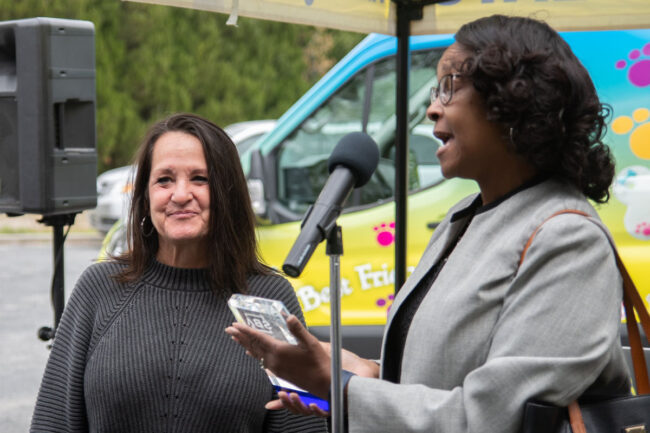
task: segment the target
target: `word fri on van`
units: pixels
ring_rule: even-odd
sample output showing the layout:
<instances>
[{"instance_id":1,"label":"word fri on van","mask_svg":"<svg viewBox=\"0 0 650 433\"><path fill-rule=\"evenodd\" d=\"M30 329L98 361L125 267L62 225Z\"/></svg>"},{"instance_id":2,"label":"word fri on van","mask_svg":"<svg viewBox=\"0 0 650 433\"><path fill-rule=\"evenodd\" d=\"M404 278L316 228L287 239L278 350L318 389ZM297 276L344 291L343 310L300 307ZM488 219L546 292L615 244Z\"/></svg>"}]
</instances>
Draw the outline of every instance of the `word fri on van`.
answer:
<instances>
[{"instance_id":1,"label":"word fri on van","mask_svg":"<svg viewBox=\"0 0 650 433\"><path fill-rule=\"evenodd\" d=\"M365 291L366 290L382 288L390 285L394 285L394 268L389 269L388 264L382 264L380 269L373 270L371 263L365 263L354 268L358 278L358 287ZM304 313L318 308L322 304L330 303L330 287L326 286L318 290L311 286L307 285L301 287L296 290L296 294L302 305ZM346 278L341 278L340 291L342 297L347 296L353 293L355 289ZM414 267L411 266L406 269L409 276L413 271Z\"/></svg>"}]
</instances>

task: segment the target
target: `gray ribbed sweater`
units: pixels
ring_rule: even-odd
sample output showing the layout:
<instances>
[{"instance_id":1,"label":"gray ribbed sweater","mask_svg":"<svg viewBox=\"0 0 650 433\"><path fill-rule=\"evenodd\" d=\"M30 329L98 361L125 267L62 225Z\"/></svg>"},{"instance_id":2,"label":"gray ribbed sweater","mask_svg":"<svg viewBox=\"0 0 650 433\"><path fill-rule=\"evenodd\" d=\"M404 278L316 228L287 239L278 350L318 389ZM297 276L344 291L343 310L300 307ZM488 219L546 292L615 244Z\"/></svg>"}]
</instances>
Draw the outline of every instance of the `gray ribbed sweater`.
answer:
<instances>
[{"instance_id":1,"label":"gray ribbed sweater","mask_svg":"<svg viewBox=\"0 0 650 433\"><path fill-rule=\"evenodd\" d=\"M245 355L244 349L230 339L223 329L235 320L225 301L210 290L205 270L171 268L155 261L136 284L120 284L110 277L121 269L113 261L91 265L80 278L66 306L46 368L36 404L31 427L31 432L136 432L140 433L261 432L326 432L325 421L316 418L294 416L285 411L266 411L263 405L273 397L273 387L255 360ZM303 320L300 307L289 283L280 276L254 276L249 279L249 294L282 300L290 311Z\"/></svg>"}]
</instances>

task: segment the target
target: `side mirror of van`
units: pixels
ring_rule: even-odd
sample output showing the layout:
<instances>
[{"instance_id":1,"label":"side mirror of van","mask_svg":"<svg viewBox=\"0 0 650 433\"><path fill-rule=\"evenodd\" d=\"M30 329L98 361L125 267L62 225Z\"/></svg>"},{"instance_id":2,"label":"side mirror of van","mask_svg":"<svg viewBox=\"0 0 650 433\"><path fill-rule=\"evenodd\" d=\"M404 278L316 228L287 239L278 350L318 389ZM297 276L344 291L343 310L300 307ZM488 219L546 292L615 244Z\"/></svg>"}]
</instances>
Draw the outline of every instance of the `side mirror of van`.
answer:
<instances>
[{"instance_id":1,"label":"side mirror of van","mask_svg":"<svg viewBox=\"0 0 650 433\"><path fill-rule=\"evenodd\" d=\"M265 195L264 185L263 178L264 180L263 158L259 149L256 149L251 152L251 161L250 170L247 183L252 206L254 212L257 216L262 218L266 216L267 209Z\"/></svg>"},{"instance_id":2,"label":"side mirror of van","mask_svg":"<svg viewBox=\"0 0 650 433\"><path fill-rule=\"evenodd\" d=\"M264 217L266 213L266 204L264 196L264 190L263 181L260 179L249 179L247 183L252 206L254 213L259 217Z\"/></svg>"}]
</instances>

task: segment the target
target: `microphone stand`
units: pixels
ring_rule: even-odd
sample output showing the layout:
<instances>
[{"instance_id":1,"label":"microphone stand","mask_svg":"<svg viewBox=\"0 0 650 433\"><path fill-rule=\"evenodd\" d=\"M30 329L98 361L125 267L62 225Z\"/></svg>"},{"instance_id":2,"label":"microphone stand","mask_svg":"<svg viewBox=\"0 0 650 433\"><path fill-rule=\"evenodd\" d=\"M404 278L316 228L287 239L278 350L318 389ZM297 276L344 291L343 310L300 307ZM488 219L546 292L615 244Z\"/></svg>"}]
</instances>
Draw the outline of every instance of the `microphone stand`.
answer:
<instances>
[{"instance_id":1,"label":"microphone stand","mask_svg":"<svg viewBox=\"0 0 650 433\"><path fill-rule=\"evenodd\" d=\"M341 380L341 362L342 352L341 329L341 316L340 271L340 257L343 253L342 233L341 227L336 223L327 236L326 253L330 259L330 313L331 315L330 322L331 372L330 403L332 426L333 433L344 433L343 391Z\"/></svg>"},{"instance_id":2,"label":"microphone stand","mask_svg":"<svg viewBox=\"0 0 650 433\"><path fill-rule=\"evenodd\" d=\"M282 268L286 274L294 278L299 276L318 244L323 240L327 240L326 254L330 257L330 289L331 323L330 327L331 369L330 406L333 433L344 433L343 392L341 381L341 366L342 362L341 333L340 255L343 253L341 228L336 221L342 210L343 205L354 187L359 187L367 182L377 166L379 158L379 152L376 144L371 137L361 131L345 135L339 142L328 159L328 169L331 174L316 201L308 210L301 223L301 232L286 258Z\"/></svg>"}]
</instances>

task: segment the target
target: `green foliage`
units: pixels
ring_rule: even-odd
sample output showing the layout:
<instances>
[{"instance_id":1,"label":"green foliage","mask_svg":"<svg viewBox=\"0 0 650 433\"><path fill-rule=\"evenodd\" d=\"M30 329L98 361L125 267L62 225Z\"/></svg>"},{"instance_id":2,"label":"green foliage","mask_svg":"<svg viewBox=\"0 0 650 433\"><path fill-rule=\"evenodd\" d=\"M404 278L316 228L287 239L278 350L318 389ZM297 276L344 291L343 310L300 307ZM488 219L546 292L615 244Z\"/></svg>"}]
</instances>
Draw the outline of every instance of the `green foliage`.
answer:
<instances>
[{"instance_id":1,"label":"green foliage","mask_svg":"<svg viewBox=\"0 0 650 433\"><path fill-rule=\"evenodd\" d=\"M226 26L227 15L186 9L109 0L0 0L0 21L42 16L93 21L95 26L97 98L97 143L99 158L99 171L129 163L135 149L150 123L170 113L183 111L196 112L223 126L239 121L278 117L365 35L239 17L238 27Z\"/></svg>"}]
</instances>

